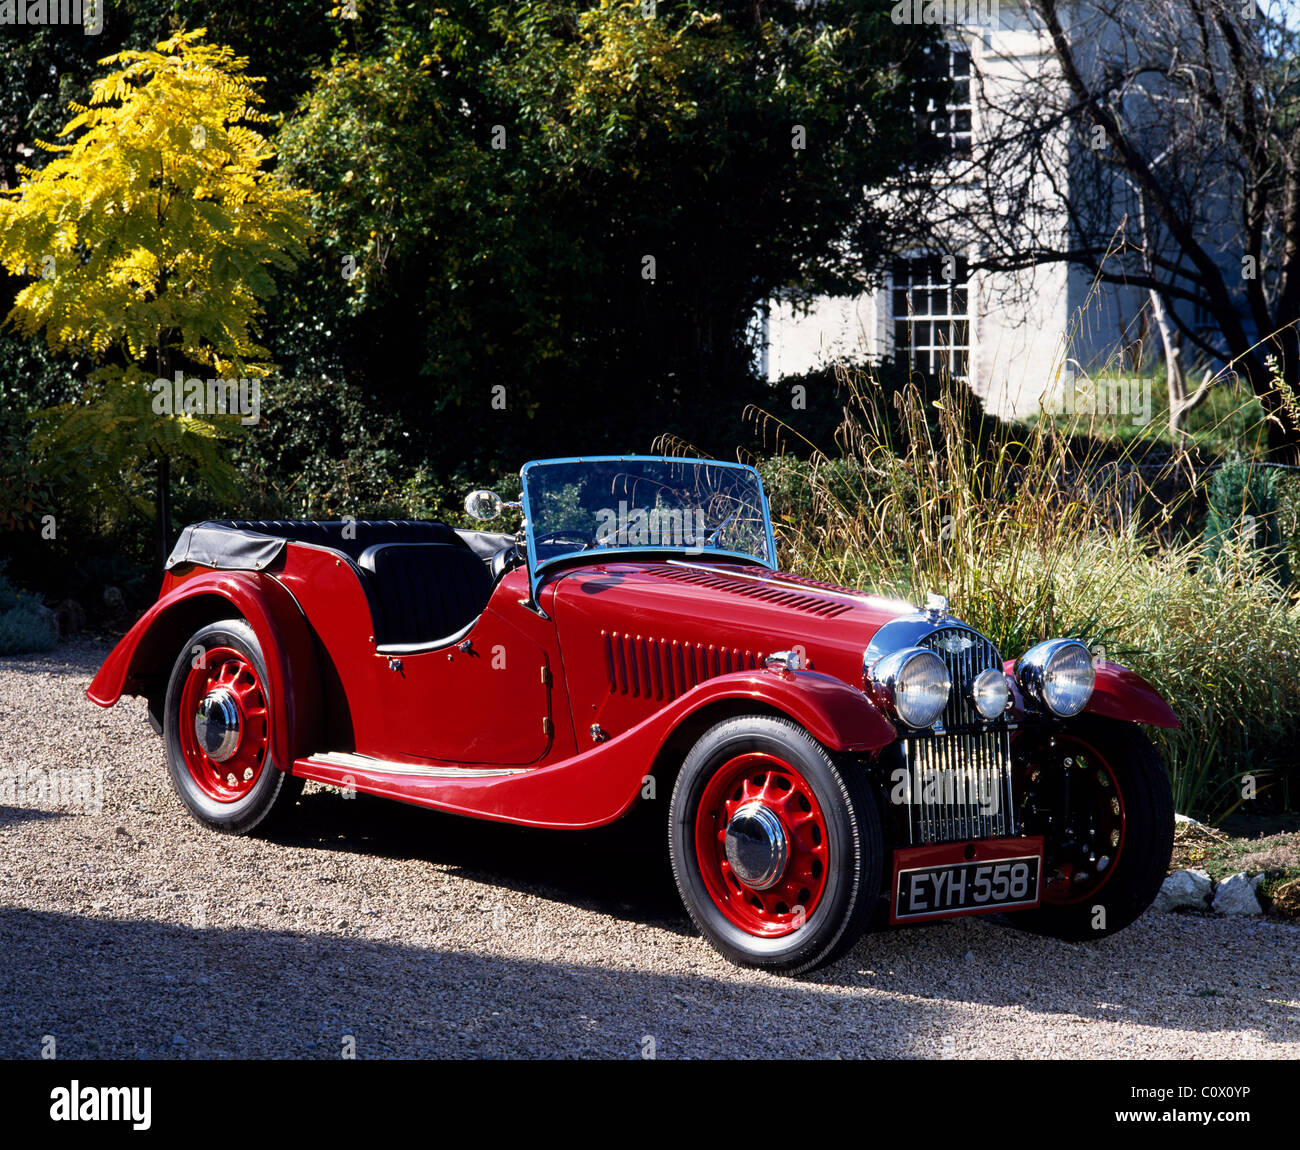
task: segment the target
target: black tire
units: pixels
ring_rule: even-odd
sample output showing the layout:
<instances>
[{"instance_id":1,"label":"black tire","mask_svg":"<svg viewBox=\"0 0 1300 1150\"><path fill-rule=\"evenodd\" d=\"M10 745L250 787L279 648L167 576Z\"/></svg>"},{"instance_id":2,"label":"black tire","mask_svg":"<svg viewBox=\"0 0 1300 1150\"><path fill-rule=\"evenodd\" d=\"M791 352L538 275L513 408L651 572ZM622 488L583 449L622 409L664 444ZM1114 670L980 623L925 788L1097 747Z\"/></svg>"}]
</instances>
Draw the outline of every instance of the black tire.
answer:
<instances>
[{"instance_id":1,"label":"black tire","mask_svg":"<svg viewBox=\"0 0 1300 1150\"><path fill-rule=\"evenodd\" d=\"M201 824L223 833L242 834L268 829L294 805L302 791L303 781L284 772L274 760L270 738L271 711L266 665L255 633L244 619L232 618L206 625L194 633L181 650L171 672L165 698L163 732L171 781L176 794L190 814ZM257 720L256 742L245 745L244 740L253 736L252 723L241 716L240 753L250 756L246 769L255 773L246 793L220 799L198 781L217 766L196 750L192 714L182 715L182 700L189 677L198 672L194 661L207 659L208 653L222 648L241 654L255 676L263 698L265 715Z\"/></svg>"},{"instance_id":2,"label":"black tire","mask_svg":"<svg viewBox=\"0 0 1300 1150\"><path fill-rule=\"evenodd\" d=\"M757 714L725 720L705 731L688 754L674 786L669 813L669 853L674 879L685 907L702 934L723 955L737 964L787 974L799 974L835 960L859 938L879 898L885 850L876 801L863 772L840 767L822 746L791 720ZM744 887L726 865L700 856L698 842L712 843L723 828L715 795L732 802L747 780L741 778L735 791L726 786L728 777L750 773L735 764L740 756L769 757L798 776L794 790L781 791L778 802L797 802L811 812L802 816L818 829L808 841L822 842L820 827L825 825L825 865L811 855L791 853L786 869L795 884L801 865L820 866L818 894L805 916L798 901L786 910L758 911L771 919L770 928L790 931L770 938L738 924L737 916L757 914L743 903L747 897L761 901L778 896L786 886L757 892ZM806 832L792 832L782 817L792 844ZM779 785L782 768L773 766L771 776ZM721 900L710 893L710 882L725 895ZM699 823L702 799L708 804Z\"/></svg>"},{"instance_id":3,"label":"black tire","mask_svg":"<svg viewBox=\"0 0 1300 1150\"><path fill-rule=\"evenodd\" d=\"M1166 875L1172 852L1174 825L1174 807L1169 777L1161 756L1143 732L1132 724L1090 717L1063 730L1054 753L1064 756L1072 751L1087 765L1086 777L1099 780L1102 763L1108 768L1122 809L1120 846L1104 880L1093 892L1073 901L1049 901L1046 895L1039 909L1009 913L1007 919L1019 928L1067 941L1090 941L1111 935L1131 924L1152 904ZM1050 857L1053 847L1050 828L1025 825L1026 833L1046 833L1045 853ZM1109 783L1094 798L1110 802Z\"/></svg>"}]
</instances>

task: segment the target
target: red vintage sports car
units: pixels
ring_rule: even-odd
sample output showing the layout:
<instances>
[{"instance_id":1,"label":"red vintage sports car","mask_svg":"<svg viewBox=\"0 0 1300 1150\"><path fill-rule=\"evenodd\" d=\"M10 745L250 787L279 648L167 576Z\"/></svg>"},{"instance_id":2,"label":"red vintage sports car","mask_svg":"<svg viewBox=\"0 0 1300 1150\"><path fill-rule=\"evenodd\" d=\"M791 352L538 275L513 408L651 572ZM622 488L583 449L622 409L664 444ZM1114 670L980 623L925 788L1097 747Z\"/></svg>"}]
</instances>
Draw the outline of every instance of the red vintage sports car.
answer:
<instances>
[{"instance_id":1,"label":"red vintage sports car","mask_svg":"<svg viewBox=\"0 0 1300 1150\"><path fill-rule=\"evenodd\" d=\"M1165 768L1140 726L1178 726L1172 711L1145 680L1069 638L1048 639L1011 661L932 596L925 609L779 572L767 503L757 471L741 464L628 455L537 461L523 467L521 503L474 491L466 510L478 520L521 511L518 534L460 530L429 521L207 522L186 527L169 560L160 598L111 653L86 694L106 707L126 693L144 696L178 796L197 820L221 832L248 833L292 806L305 778L477 818L550 828L592 828L621 818L639 803L661 803L671 862L685 908L712 945L736 962L794 974L832 960L876 917L900 924L995 911L1045 934L1075 940L1103 937L1131 923L1154 899L1170 856L1174 812Z\"/></svg>"}]
</instances>

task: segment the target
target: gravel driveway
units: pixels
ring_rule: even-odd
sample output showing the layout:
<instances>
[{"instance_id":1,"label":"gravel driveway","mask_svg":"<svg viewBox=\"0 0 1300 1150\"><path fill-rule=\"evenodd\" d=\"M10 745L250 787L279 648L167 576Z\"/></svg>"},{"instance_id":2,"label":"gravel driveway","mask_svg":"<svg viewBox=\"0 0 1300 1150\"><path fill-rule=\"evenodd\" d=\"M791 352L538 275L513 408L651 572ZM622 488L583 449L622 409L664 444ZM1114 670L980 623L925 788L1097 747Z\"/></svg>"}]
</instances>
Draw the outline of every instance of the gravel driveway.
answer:
<instances>
[{"instance_id":1,"label":"gravel driveway","mask_svg":"<svg viewBox=\"0 0 1300 1150\"><path fill-rule=\"evenodd\" d=\"M758 974L731 967L692 931L653 837L619 828L577 835L496 827L309 786L291 829L268 839L217 836L190 820L168 788L161 747L137 698L101 711L81 694L108 647L80 642L43 656L0 661L0 837L0 1058L34 1058L51 1035L59 1057L338 1057L351 1041L357 1057L597 1056L1286 1058L1300 1057L1300 925L1149 913L1125 932L1095 944L1070 945L1019 933L1001 921L970 919L867 936L838 964L801 980ZM80 796L50 781L90 783Z\"/></svg>"}]
</instances>

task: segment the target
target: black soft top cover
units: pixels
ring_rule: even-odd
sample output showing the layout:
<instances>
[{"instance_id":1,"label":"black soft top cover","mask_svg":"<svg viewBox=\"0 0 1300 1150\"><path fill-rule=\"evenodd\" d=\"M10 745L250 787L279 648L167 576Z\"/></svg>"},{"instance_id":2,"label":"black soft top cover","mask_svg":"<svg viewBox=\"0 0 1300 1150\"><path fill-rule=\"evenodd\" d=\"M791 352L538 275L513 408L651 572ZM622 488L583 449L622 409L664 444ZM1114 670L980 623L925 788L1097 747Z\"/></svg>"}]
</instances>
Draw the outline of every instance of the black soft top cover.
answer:
<instances>
[{"instance_id":1,"label":"black soft top cover","mask_svg":"<svg viewBox=\"0 0 1300 1150\"><path fill-rule=\"evenodd\" d=\"M304 521L206 521L185 527L166 563L168 569L181 564L194 564L218 569L245 570L265 569L278 558L287 541L303 542L337 550L355 562L366 548L381 543L439 543L470 547L470 537L479 533L460 533L445 524L431 521L361 520Z\"/></svg>"}]
</instances>

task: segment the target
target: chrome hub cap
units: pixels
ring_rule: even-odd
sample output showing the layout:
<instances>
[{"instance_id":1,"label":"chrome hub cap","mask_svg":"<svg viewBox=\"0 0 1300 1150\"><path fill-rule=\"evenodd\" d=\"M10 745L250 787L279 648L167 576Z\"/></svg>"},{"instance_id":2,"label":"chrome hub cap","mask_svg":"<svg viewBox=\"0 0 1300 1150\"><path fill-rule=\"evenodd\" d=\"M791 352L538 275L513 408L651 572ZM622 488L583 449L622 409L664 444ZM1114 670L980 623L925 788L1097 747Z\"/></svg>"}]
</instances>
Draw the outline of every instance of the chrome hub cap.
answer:
<instances>
[{"instance_id":1,"label":"chrome hub cap","mask_svg":"<svg viewBox=\"0 0 1300 1150\"><path fill-rule=\"evenodd\" d=\"M224 689L218 689L210 692L199 702L194 721L195 735L200 748L208 758L216 762L223 762L231 757L238 748L240 735L239 711L231 692Z\"/></svg>"},{"instance_id":2,"label":"chrome hub cap","mask_svg":"<svg viewBox=\"0 0 1300 1150\"><path fill-rule=\"evenodd\" d=\"M741 882L755 890L766 890L777 884L784 873L789 857L789 842L784 828L778 816L761 802L752 802L740 807L728 822L725 834L725 854L732 871Z\"/></svg>"}]
</instances>

